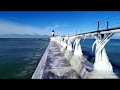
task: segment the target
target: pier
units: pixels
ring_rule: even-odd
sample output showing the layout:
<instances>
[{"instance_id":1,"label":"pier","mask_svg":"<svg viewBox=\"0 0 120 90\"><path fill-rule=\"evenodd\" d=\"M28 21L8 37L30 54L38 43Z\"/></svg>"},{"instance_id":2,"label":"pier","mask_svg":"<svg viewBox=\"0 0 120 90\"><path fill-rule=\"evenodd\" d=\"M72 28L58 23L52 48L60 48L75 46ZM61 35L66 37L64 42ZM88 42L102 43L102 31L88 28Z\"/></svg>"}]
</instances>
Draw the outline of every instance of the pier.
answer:
<instances>
[{"instance_id":1,"label":"pier","mask_svg":"<svg viewBox=\"0 0 120 90\"><path fill-rule=\"evenodd\" d=\"M64 54L65 52L64 53L60 50L64 50L61 48L65 48L63 46L56 42L54 38L52 38L44 54L43 55L41 60L40 61L40 62L37 67L32 77L32 79L82 79L87 78L88 73L91 71L92 71L93 67L93 65L88 61L79 62L77 58L74 63L74 61L71 60L71 62L68 60ZM78 67L76 68L74 68L74 65ZM77 60L78 63L76 63Z\"/></svg>"},{"instance_id":2,"label":"pier","mask_svg":"<svg viewBox=\"0 0 120 90\"><path fill-rule=\"evenodd\" d=\"M50 42L48 47L44 55L43 56L43 64L41 59L41 64L39 64L32 78L33 79L79 79L80 77L76 71L74 70L73 69L70 64L64 57L60 52L59 46L54 42ZM46 57L44 56L47 55ZM45 68L44 66L45 64ZM41 72L42 71L44 72Z\"/></svg>"}]
</instances>

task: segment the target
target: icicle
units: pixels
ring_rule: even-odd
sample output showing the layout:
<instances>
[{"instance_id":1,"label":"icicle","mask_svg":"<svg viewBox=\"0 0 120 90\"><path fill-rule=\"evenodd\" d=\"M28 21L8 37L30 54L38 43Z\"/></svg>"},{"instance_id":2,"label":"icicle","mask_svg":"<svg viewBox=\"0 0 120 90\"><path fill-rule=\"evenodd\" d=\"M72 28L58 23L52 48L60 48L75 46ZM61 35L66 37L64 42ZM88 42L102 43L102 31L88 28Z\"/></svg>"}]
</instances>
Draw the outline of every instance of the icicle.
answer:
<instances>
[{"instance_id":1,"label":"icicle","mask_svg":"<svg viewBox=\"0 0 120 90\"><path fill-rule=\"evenodd\" d=\"M65 51L64 55L67 60L70 60L71 56L72 58L72 53L73 49L72 48L72 43L70 42L70 38L68 38L67 46L67 50Z\"/></svg>"},{"instance_id":2,"label":"icicle","mask_svg":"<svg viewBox=\"0 0 120 90\"><path fill-rule=\"evenodd\" d=\"M97 40L96 39L92 46L92 53L93 51L95 43L96 45Z\"/></svg>"},{"instance_id":3,"label":"icicle","mask_svg":"<svg viewBox=\"0 0 120 90\"><path fill-rule=\"evenodd\" d=\"M96 40L93 44L92 47L92 52L95 44L96 44L95 55L94 70L89 74L88 78L119 78L114 74L113 69L113 68L110 62L109 63L109 59L106 52L105 48L104 48L107 43L110 39L110 37L114 34L109 34L104 38L101 36L102 39L101 39L97 36L95 36Z\"/></svg>"},{"instance_id":4,"label":"icicle","mask_svg":"<svg viewBox=\"0 0 120 90\"><path fill-rule=\"evenodd\" d=\"M91 75L90 78L116 78L118 77L114 74L112 66L110 62L109 63L109 59L106 52L105 48L104 48L107 43L110 39L110 37L114 34L108 34L106 37L101 40L100 38L96 36L96 38L95 36L96 40L93 44L92 47L92 52L95 44L96 44L95 59L94 67L94 71L92 72L91 73L92 77ZM102 39L102 36L101 37Z\"/></svg>"},{"instance_id":5,"label":"icicle","mask_svg":"<svg viewBox=\"0 0 120 90\"><path fill-rule=\"evenodd\" d=\"M69 39L68 40L67 49L68 51L72 51L72 45Z\"/></svg>"},{"instance_id":6,"label":"icicle","mask_svg":"<svg viewBox=\"0 0 120 90\"><path fill-rule=\"evenodd\" d=\"M80 43L80 38L77 37L74 44L75 45L74 48L75 46L74 51L74 55L82 56L83 55Z\"/></svg>"},{"instance_id":7,"label":"icicle","mask_svg":"<svg viewBox=\"0 0 120 90\"><path fill-rule=\"evenodd\" d=\"M86 38L86 36L84 36L83 43Z\"/></svg>"}]
</instances>

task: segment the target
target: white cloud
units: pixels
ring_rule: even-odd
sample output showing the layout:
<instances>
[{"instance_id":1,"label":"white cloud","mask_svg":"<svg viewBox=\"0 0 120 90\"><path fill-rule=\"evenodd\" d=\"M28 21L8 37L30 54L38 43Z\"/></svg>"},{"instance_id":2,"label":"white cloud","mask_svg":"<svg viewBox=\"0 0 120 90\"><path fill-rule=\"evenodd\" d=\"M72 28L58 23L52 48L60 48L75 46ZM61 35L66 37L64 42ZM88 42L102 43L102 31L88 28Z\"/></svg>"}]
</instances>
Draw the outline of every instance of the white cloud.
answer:
<instances>
[{"instance_id":1,"label":"white cloud","mask_svg":"<svg viewBox=\"0 0 120 90\"><path fill-rule=\"evenodd\" d=\"M16 19L18 18L13 17L9 17L12 19L18 20Z\"/></svg>"},{"instance_id":2,"label":"white cloud","mask_svg":"<svg viewBox=\"0 0 120 90\"><path fill-rule=\"evenodd\" d=\"M51 26L46 27L45 30L51 30L57 28L61 27L59 26L61 25L56 24L55 25L51 27Z\"/></svg>"},{"instance_id":3,"label":"white cloud","mask_svg":"<svg viewBox=\"0 0 120 90\"><path fill-rule=\"evenodd\" d=\"M66 24L62 24L63 27L70 27L70 25Z\"/></svg>"},{"instance_id":4,"label":"white cloud","mask_svg":"<svg viewBox=\"0 0 120 90\"><path fill-rule=\"evenodd\" d=\"M34 35L32 34L46 35L51 35L51 31L54 29L56 29L60 27L60 25L56 24L55 25L46 27L41 29L36 27L22 25L17 23L5 21L0 21L0 34L23 34L21 35L26 34Z\"/></svg>"}]
</instances>

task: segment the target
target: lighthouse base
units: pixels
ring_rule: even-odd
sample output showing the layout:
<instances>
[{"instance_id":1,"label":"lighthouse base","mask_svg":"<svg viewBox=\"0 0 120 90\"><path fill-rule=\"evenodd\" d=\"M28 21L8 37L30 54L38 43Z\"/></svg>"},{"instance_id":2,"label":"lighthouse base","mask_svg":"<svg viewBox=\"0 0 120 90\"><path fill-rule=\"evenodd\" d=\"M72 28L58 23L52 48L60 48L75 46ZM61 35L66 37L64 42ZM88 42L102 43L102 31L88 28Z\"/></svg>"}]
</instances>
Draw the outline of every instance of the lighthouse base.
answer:
<instances>
[{"instance_id":1,"label":"lighthouse base","mask_svg":"<svg viewBox=\"0 0 120 90\"><path fill-rule=\"evenodd\" d=\"M55 41L55 37L51 37L50 40L51 41Z\"/></svg>"}]
</instances>

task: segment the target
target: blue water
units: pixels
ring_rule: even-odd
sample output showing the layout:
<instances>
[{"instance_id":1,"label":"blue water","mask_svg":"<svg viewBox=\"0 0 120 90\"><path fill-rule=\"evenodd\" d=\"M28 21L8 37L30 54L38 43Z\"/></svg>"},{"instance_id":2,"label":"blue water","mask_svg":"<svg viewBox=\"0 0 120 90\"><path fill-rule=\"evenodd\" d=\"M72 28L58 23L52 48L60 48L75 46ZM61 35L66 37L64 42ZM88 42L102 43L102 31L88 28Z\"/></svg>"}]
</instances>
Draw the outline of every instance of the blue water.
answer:
<instances>
[{"instance_id":1,"label":"blue water","mask_svg":"<svg viewBox=\"0 0 120 90\"><path fill-rule=\"evenodd\" d=\"M48 39L4 39L0 38L0 79L30 79L32 76L42 56L48 45L49 41Z\"/></svg>"},{"instance_id":2,"label":"blue water","mask_svg":"<svg viewBox=\"0 0 120 90\"><path fill-rule=\"evenodd\" d=\"M109 61L110 61L113 67L113 71L114 71L116 75L120 77L120 39L110 39L110 41L106 44L105 48L108 56L109 57ZM87 56L88 60L92 62L93 64L94 62L95 52L92 52L92 44L94 43L95 39L87 39L85 40L81 40L81 44L83 52L84 55Z\"/></svg>"}]
</instances>

